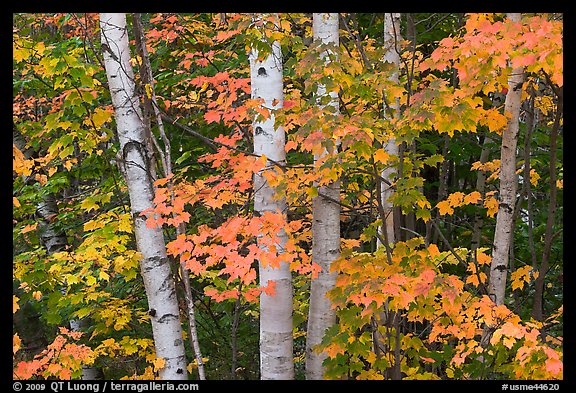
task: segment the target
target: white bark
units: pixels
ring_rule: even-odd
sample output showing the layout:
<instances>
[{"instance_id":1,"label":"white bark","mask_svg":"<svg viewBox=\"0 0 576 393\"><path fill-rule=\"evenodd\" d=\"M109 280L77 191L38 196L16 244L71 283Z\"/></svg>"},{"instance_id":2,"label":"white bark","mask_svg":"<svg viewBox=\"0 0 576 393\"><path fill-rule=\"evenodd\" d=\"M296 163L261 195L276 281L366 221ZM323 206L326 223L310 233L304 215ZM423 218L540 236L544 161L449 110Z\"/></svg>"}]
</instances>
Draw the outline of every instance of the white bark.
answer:
<instances>
[{"instance_id":1,"label":"white bark","mask_svg":"<svg viewBox=\"0 0 576 393\"><path fill-rule=\"evenodd\" d=\"M306 354L306 378L310 380L324 379L325 370L322 364L326 357L325 353L315 351L316 346L321 343L327 329L331 327L336 321L336 314L326 293L335 286L336 272L331 272L330 267L332 262L340 256L340 207L338 203L340 191L340 180L318 187L319 195L313 199L313 209L312 234L313 238L312 255L312 261L318 264L321 268L317 278L311 281L310 305L307 329ZM337 48L339 44L339 22L338 13L313 13L313 34L314 40L319 40L324 44L333 43ZM327 94L332 98L328 104L334 107L338 111L339 107L338 98L338 93L334 91L326 92L326 88L323 84L319 84L317 90L318 101ZM326 50L322 55L326 63L336 58L338 54ZM315 164L324 157L335 152L329 152L324 149L323 153L315 158Z\"/></svg>"},{"instance_id":2,"label":"white bark","mask_svg":"<svg viewBox=\"0 0 576 393\"><path fill-rule=\"evenodd\" d=\"M397 84L399 83L399 65L400 67L399 43L401 39L400 32L400 13L385 13L383 33L385 52L384 61L393 65L394 71L388 79ZM380 195L382 208L381 217L383 224L379 229L381 236L387 243L386 247L392 247L396 240L394 226L394 206L389 200L394 192L392 186L384 182L380 182ZM398 118L400 114L400 99L396 98L390 102L384 100L383 115L384 119L389 119ZM379 331L375 330L373 334L373 350L379 358L389 349L385 339ZM398 157L399 153L395 138L392 134L387 140L383 147L386 153L393 157ZM391 184L395 181L396 170L388 164L381 173L381 177ZM377 326L383 325L390 316L387 303L385 306L386 312L379 313L375 320ZM380 248L383 246L380 236L377 240L377 247Z\"/></svg>"},{"instance_id":3,"label":"white bark","mask_svg":"<svg viewBox=\"0 0 576 393\"><path fill-rule=\"evenodd\" d=\"M519 127L519 117L521 101L522 87L524 80L523 67L513 69L508 81L508 91L506 97L504 111L510 115L506 129L503 131L501 151L500 174L499 206L496 223L490 275L488 288L489 295L496 304L500 305L504 303L507 272L509 259L509 252L511 241L511 232L513 228L513 215L515 206L517 186L516 163L516 149ZM521 13L509 13L508 18L515 23L521 20Z\"/></svg>"},{"instance_id":4,"label":"white bark","mask_svg":"<svg viewBox=\"0 0 576 393\"><path fill-rule=\"evenodd\" d=\"M101 36L105 67L115 113L122 161L129 193L137 247L142 256L140 265L149 305L154 340L157 357L165 359L165 367L159 371L160 379L187 380L186 360L175 286L167 256L162 230L158 228L147 228L145 218L140 213L153 205L154 194L150 174L148 156L145 139L145 128L139 103L135 90L134 75L130 63L129 43L126 25L126 17L124 13L100 13Z\"/></svg>"},{"instance_id":5,"label":"white bark","mask_svg":"<svg viewBox=\"0 0 576 393\"><path fill-rule=\"evenodd\" d=\"M398 69L400 65L400 57L398 51L401 38L400 33L400 13L384 13L384 45L386 50L384 58L384 61L393 64ZM389 199L393 193L392 187L383 182L381 186L381 200L385 216L381 218L386 229L386 238L389 244L395 243L393 206ZM384 118L389 119L399 116L400 112L400 99L396 98L391 102L385 103L384 112ZM398 157L398 146L393 136L390 136L383 149L392 157ZM386 166L381 173L382 178L392 183L397 170L390 166ZM397 70L388 78L395 83L399 83L398 71ZM381 246L379 238L377 246Z\"/></svg>"},{"instance_id":6,"label":"white bark","mask_svg":"<svg viewBox=\"0 0 576 393\"><path fill-rule=\"evenodd\" d=\"M283 262L278 269L260 264L259 269L260 285L266 287L269 281L276 281L275 293L272 297L263 292L260 297L260 363L261 379L294 379L292 303L293 296L292 281L289 264ZM269 110L281 108L283 103L282 60L281 48L279 42L273 42L271 54L261 61L258 61L258 52L254 49L250 52L251 93L252 99L263 99L263 106ZM275 116L271 115L265 122L253 121L254 153L279 163L285 163L285 136L283 127L274 128ZM256 215L261 215L267 212L278 212L285 214L287 208L285 198L274 199L275 192L268 184L262 173L267 170L273 170L271 161L268 161L266 167L254 176L254 210ZM287 240L287 234L282 230L278 235L279 241L276 247L279 252L283 250ZM266 249L265 245L258 239L259 248Z\"/></svg>"}]
</instances>

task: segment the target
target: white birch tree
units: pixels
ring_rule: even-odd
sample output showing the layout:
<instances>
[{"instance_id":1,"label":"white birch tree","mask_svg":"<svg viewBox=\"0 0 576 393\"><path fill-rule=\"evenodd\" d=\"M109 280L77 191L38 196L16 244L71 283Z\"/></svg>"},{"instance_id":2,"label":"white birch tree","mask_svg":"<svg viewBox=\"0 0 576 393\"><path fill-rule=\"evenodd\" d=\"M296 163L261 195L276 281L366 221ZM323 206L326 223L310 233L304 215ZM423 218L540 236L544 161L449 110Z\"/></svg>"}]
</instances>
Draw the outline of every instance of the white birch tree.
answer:
<instances>
[{"instance_id":1,"label":"white birch tree","mask_svg":"<svg viewBox=\"0 0 576 393\"><path fill-rule=\"evenodd\" d=\"M395 228L400 223L395 223L394 205L390 200L394 191L392 185L395 180L396 169L388 164L381 172L382 180L379 185L380 193L380 217L383 225L378 229L381 235L377 240L377 247L385 247L389 259L390 257L390 250L397 239ZM400 62L399 47L401 38L400 33L400 13L384 13L383 34L385 51L384 62L389 63L393 66L393 71L388 80L399 84L399 72ZM378 314L375 321L375 329L373 336L375 354L379 357L386 354L389 350L386 340L380 331L379 327L388 324L390 320L395 322L396 333L398 328L397 324L398 318L388 311L388 307L385 303L385 311ZM388 121L400 116L400 99L396 98L389 102L384 98L383 116ZM394 136L391 132L383 147L385 152L391 157L399 157L399 150ZM396 346L395 357L396 362L391 367L388 373L392 379L398 379L399 370L398 351L398 346ZM383 239L387 244L382 244Z\"/></svg>"},{"instance_id":2,"label":"white birch tree","mask_svg":"<svg viewBox=\"0 0 576 393\"><path fill-rule=\"evenodd\" d=\"M323 379L325 371L322 364L326 357L326 353L315 351L315 347L321 343L327 329L336 322L336 314L326 293L335 286L336 278L336 273L330 271L331 263L340 256L340 207L337 202L340 196L340 180L335 181L318 187L318 195L313 198L312 223L312 261L318 264L321 268L316 279L312 280L311 285L309 315L307 326L306 355L306 378L313 380ZM332 44L337 49L339 45L339 22L338 13L313 13L313 39L322 44ZM319 106L324 107L328 105L334 107L334 115L339 111L338 92L333 90L328 92L324 84L319 84L316 93ZM337 53L329 49L321 53L322 59L327 63L337 59ZM323 158L337 152L324 149L322 153L314 157L316 167ZM320 100L327 95L331 97L327 105L320 104Z\"/></svg>"},{"instance_id":3,"label":"white birch tree","mask_svg":"<svg viewBox=\"0 0 576 393\"><path fill-rule=\"evenodd\" d=\"M392 82L399 84L399 76L400 56L398 52L400 38L400 13L384 13L384 44L386 51L384 57L384 61L393 65L395 70L389 78ZM383 232L383 237L390 245L395 242L393 205L389 200L393 193L393 189L388 183L381 182L381 198L384 216L380 218L383 220L383 226L386 230L385 235ZM397 98L390 102L385 102L383 110L385 119L391 119L400 115L400 100ZM394 136L390 136L385 144L384 149L391 157L398 157L398 146ZM382 178L391 183L393 183L396 170L391 166L386 166L381 173Z\"/></svg>"},{"instance_id":4,"label":"white birch tree","mask_svg":"<svg viewBox=\"0 0 576 393\"><path fill-rule=\"evenodd\" d=\"M142 211L153 206L154 193L150 173L149 151L147 151L145 128L138 98L135 89L134 74L130 64L129 42L125 13L100 13L101 40L105 67L114 110L120 147L119 153L129 194L137 247L142 256L140 266L147 297L155 347L157 357L165 360L165 366L159 370L160 379L187 380L186 361L179 310L174 281L167 256L162 230L158 228L147 228L145 217L141 215Z\"/></svg>"},{"instance_id":5,"label":"white birch tree","mask_svg":"<svg viewBox=\"0 0 576 393\"><path fill-rule=\"evenodd\" d=\"M288 263L281 262L279 269L259 262L259 285L265 288L270 280L275 282L275 295L269 295L262 291L260 298L260 364L261 380L294 379L293 342L293 322L292 318L293 306L293 293L291 271ZM275 117L273 112L266 121L253 120L254 154L268 158L265 168L254 176L254 211L256 215L262 215L266 212L286 214L287 207L285 198L275 198L275 191L268 183L263 173L272 170L274 165L278 164L282 165L285 161L285 135L283 127L275 127ZM251 99L261 99L263 108L272 111L283 107L282 55L280 44L274 40L269 54L260 60L258 50L253 47L249 55L251 79ZM287 240L287 235L283 230L278 234L279 242L275 245L278 252L282 252ZM269 250L260 237L257 245L264 250ZM256 16L255 23L262 19Z\"/></svg>"},{"instance_id":6,"label":"white birch tree","mask_svg":"<svg viewBox=\"0 0 576 393\"><path fill-rule=\"evenodd\" d=\"M513 228L513 220L518 179L516 173L516 150L519 128L519 119L524 72L522 67L513 69L508 79L508 91L506 95L504 110L509 116L507 125L503 132L501 150L499 183L499 206L497 216L488 289L489 295L496 304L500 305L504 303L507 273L511 240L511 232ZM513 22L519 22L521 18L521 13L508 13L507 18Z\"/></svg>"}]
</instances>

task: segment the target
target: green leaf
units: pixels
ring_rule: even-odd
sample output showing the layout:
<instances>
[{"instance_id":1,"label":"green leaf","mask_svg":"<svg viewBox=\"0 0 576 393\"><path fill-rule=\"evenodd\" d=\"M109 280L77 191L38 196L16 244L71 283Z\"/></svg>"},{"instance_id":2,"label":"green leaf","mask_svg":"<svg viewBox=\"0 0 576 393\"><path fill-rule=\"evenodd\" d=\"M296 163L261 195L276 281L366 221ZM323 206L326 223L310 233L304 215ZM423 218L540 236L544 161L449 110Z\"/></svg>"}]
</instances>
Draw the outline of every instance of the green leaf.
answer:
<instances>
[{"instance_id":1,"label":"green leaf","mask_svg":"<svg viewBox=\"0 0 576 393\"><path fill-rule=\"evenodd\" d=\"M58 156L62 159L71 155L74 151L74 146L72 145L67 147L60 152Z\"/></svg>"},{"instance_id":2,"label":"green leaf","mask_svg":"<svg viewBox=\"0 0 576 393\"><path fill-rule=\"evenodd\" d=\"M91 313L91 309L87 307L83 308L82 308L75 313L76 316L80 319L84 318L85 317Z\"/></svg>"},{"instance_id":3,"label":"green leaf","mask_svg":"<svg viewBox=\"0 0 576 393\"><path fill-rule=\"evenodd\" d=\"M417 219L421 219L425 222L427 222L431 217L431 215L430 210L424 209L417 209L415 213L415 215Z\"/></svg>"},{"instance_id":4,"label":"green leaf","mask_svg":"<svg viewBox=\"0 0 576 393\"><path fill-rule=\"evenodd\" d=\"M311 198L318 196L318 188L314 186L312 186L308 188L306 192L307 192L308 196L313 197Z\"/></svg>"},{"instance_id":5,"label":"green leaf","mask_svg":"<svg viewBox=\"0 0 576 393\"><path fill-rule=\"evenodd\" d=\"M175 164L179 164L181 163L191 156L191 152L189 151L185 151L175 162Z\"/></svg>"},{"instance_id":6,"label":"green leaf","mask_svg":"<svg viewBox=\"0 0 576 393\"><path fill-rule=\"evenodd\" d=\"M427 165L430 166L434 167L435 166L439 163L444 161L444 157L440 154L435 154L423 160L422 162Z\"/></svg>"}]
</instances>

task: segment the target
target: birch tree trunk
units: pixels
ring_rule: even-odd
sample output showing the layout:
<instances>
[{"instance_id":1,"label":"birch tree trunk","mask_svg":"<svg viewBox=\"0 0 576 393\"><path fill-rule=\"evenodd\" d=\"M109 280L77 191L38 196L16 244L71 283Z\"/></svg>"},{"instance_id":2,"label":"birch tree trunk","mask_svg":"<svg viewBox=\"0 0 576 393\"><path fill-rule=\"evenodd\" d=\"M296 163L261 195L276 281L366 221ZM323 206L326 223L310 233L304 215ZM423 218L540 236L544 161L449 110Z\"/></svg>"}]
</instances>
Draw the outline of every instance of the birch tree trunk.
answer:
<instances>
[{"instance_id":1,"label":"birch tree trunk","mask_svg":"<svg viewBox=\"0 0 576 393\"><path fill-rule=\"evenodd\" d=\"M275 293L271 296L262 292L260 298L260 365L261 379L294 379L292 303L293 293L291 273L289 264L281 262L279 269L259 263L259 278L261 287L266 287L269 281L275 281ZM275 190L271 188L263 175L264 171L274 170L271 160L281 164L285 162L285 135L283 127L274 127L275 117L272 113L267 121L253 121L254 153L259 156L263 155L270 159L262 170L254 176L254 211L256 215L262 215L266 212L286 214L287 207L285 198L275 198ZM253 47L250 53L251 91L251 99L263 99L262 106L269 110L281 108L283 103L282 55L279 42L275 41L268 56L259 62L258 51ZM278 235L279 241L275 248L281 253L288 238L283 230ZM267 248L259 238L258 245L261 249L267 250Z\"/></svg>"},{"instance_id":2,"label":"birch tree trunk","mask_svg":"<svg viewBox=\"0 0 576 393\"><path fill-rule=\"evenodd\" d=\"M384 61L395 65L395 67L398 71L400 64L400 57L398 52L400 37L400 13L384 13L384 45L386 49ZM380 218L383 220L383 227L387 230L383 237L389 244L393 244L395 240L394 219L394 208L392 204L389 200L393 193L392 187L385 183L381 184L381 200L385 216ZM385 104L384 111L384 118L389 119L399 116L400 108L400 100L396 99L392 102ZM392 157L398 157L399 153L395 138L391 135L383 149ZM390 166L386 166L381 174L382 178L391 183L394 181L395 169ZM397 70L389 77L392 82L399 83L399 76Z\"/></svg>"},{"instance_id":3,"label":"birch tree trunk","mask_svg":"<svg viewBox=\"0 0 576 393\"><path fill-rule=\"evenodd\" d=\"M315 380L323 379L325 370L322 364L326 357L325 353L315 351L315 347L322 342L326 329L330 328L336 321L336 315L330 300L326 297L327 292L335 286L336 278L336 273L330 271L331 263L340 256L340 205L334 201L339 201L340 191L340 181L339 180L318 187L318 196L313 198L312 223L312 261L318 264L321 268L317 278L312 280L311 285L309 314L307 328L306 353L306 379ZM323 44L334 44L337 49L339 42L339 19L337 13L313 13L313 34L314 40L318 40ZM327 93L326 85L318 84L317 95L318 102L327 94L331 97L328 104L336 109L335 115L339 109L338 94L335 90ZM331 51L324 51L321 56L327 64L338 55ZM315 157L315 166L322 158L337 152L333 151L329 152L324 149L323 153Z\"/></svg>"},{"instance_id":4,"label":"birch tree trunk","mask_svg":"<svg viewBox=\"0 0 576 393\"><path fill-rule=\"evenodd\" d=\"M105 67L114 109L123 167L129 194L137 247L142 256L140 266L149 305L156 356L165 360L165 366L159 371L160 379L187 380L186 360L178 305L174 281L168 260L162 230L158 228L148 228L141 212L152 206L154 194L150 174L150 165L143 120L138 98L135 89L134 75L129 61L130 55L125 13L100 13L101 36Z\"/></svg>"},{"instance_id":5,"label":"birch tree trunk","mask_svg":"<svg viewBox=\"0 0 576 393\"><path fill-rule=\"evenodd\" d=\"M377 247L385 247L389 261L391 257L391 248L395 242L399 240L400 214L395 213L395 209L390 199L394 192L391 186L398 171L390 166L386 166L381 173L381 177L387 182L382 181L376 186L380 193L379 210L382 225L379 229L385 244L378 238ZM398 317L392 312L388 311L388 307L385 303L385 311L378 314L374 319L373 349L377 357L386 356L388 352L394 351L394 360L390 359L391 365L385 374L391 379L400 379L399 345L391 349L387 344L390 340L382 334L381 327L385 326L387 336L392 333L392 328L396 329L394 334L399 334ZM398 72L400 64L399 43L401 39L400 32L400 13L385 13L383 33L385 50L384 61L394 65L395 70L388 79L399 84L399 77ZM400 116L400 99L394 99L391 103L384 100L383 115L385 119L391 120ZM394 136L390 135L383 148L391 157L398 157L400 170L402 157Z\"/></svg>"},{"instance_id":6,"label":"birch tree trunk","mask_svg":"<svg viewBox=\"0 0 576 393\"><path fill-rule=\"evenodd\" d=\"M521 101L522 87L524 80L523 67L514 68L508 80L508 91L506 97L504 111L510 115L506 128L503 132L501 150L499 202L495 232L489 283L488 287L489 295L496 304L500 305L504 303L507 272L509 259L510 235L513 228L513 213L515 205L517 186L516 163L516 150L519 127L519 117ZM521 20L521 13L508 13L508 17L513 23Z\"/></svg>"}]
</instances>

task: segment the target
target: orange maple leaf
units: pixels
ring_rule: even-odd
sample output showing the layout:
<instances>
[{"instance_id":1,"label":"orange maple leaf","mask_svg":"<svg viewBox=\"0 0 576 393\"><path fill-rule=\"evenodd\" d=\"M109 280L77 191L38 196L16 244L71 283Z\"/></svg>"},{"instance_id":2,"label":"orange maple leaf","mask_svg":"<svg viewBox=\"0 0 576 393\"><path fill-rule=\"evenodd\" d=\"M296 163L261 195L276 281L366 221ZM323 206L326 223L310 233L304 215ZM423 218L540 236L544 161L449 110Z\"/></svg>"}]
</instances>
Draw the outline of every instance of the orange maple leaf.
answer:
<instances>
[{"instance_id":1,"label":"orange maple leaf","mask_svg":"<svg viewBox=\"0 0 576 393\"><path fill-rule=\"evenodd\" d=\"M563 363L562 361L558 359L551 358L546 360L545 364L546 370L550 372L551 374L556 375L561 374L563 371Z\"/></svg>"},{"instance_id":2,"label":"orange maple leaf","mask_svg":"<svg viewBox=\"0 0 576 393\"><path fill-rule=\"evenodd\" d=\"M214 110L208 110L204 115L204 119L209 123L215 122L219 122L221 118L221 115L218 111Z\"/></svg>"},{"instance_id":3,"label":"orange maple leaf","mask_svg":"<svg viewBox=\"0 0 576 393\"><path fill-rule=\"evenodd\" d=\"M275 296L276 285L276 281L270 280L269 280L266 287L261 288L262 292L269 296Z\"/></svg>"}]
</instances>

